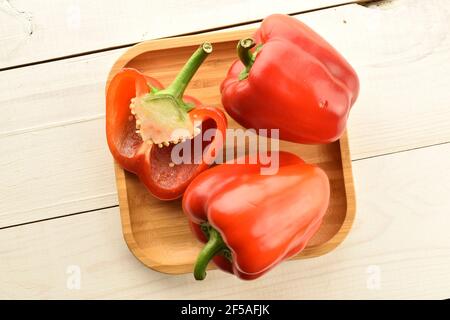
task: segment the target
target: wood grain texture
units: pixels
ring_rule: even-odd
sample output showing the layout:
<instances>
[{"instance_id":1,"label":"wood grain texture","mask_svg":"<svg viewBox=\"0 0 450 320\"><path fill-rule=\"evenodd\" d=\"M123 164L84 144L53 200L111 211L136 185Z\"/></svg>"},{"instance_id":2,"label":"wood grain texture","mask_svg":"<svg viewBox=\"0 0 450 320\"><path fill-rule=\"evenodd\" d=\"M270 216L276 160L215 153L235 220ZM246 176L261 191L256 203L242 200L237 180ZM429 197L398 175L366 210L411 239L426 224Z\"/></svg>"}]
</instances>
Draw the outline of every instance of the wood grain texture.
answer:
<instances>
[{"instance_id":1,"label":"wood grain texture","mask_svg":"<svg viewBox=\"0 0 450 320\"><path fill-rule=\"evenodd\" d=\"M450 144L352 162L358 199L358 211L353 229L348 238L334 251L318 258L285 262L259 280L248 282L239 280L220 271L210 271L206 280L200 283L194 281L192 275L169 276L152 271L136 260L129 251L122 236L118 208L105 210L6 229L0 231L0 284L0 298L115 298L138 299L198 299L203 298L220 299L321 299L368 298L380 299L421 298L447 298L450 288L450 240L448 236L450 199L448 195L450 191ZM69 290L66 285L70 275L66 273L68 266L79 266L81 271L81 290ZM379 271L379 286L373 286L371 279Z\"/></svg>"},{"instance_id":2,"label":"wood grain texture","mask_svg":"<svg viewBox=\"0 0 450 320\"><path fill-rule=\"evenodd\" d=\"M54 1L49 5L45 5L40 1L18 0L1 0L0 5L0 69L49 59L135 43L141 41L242 23L263 18L272 13L295 13L351 2L351 0L306 0L298 1L284 0L280 1L262 0L216 0L213 5L209 0L193 0L186 2L174 0L135 0L130 2L104 0L94 1L82 0L74 2L69 0Z\"/></svg>"},{"instance_id":3,"label":"wood grain texture","mask_svg":"<svg viewBox=\"0 0 450 320\"><path fill-rule=\"evenodd\" d=\"M180 201L171 202L161 201L150 195L144 185L140 183L135 175L126 173L116 165L116 178L124 237L130 249L139 260L152 269L169 274L189 273L192 269L199 252L202 247L192 234L185 216L182 211ZM149 41L138 44L126 51L114 64L108 78L108 83L123 67L130 67L168 83L175 78L179 70L198 45L207 41L214 43L213 52L203 64L196 74L191 87L197 98L205 104L221 109L220 85L235 57L236 43L241 39L251 36L255 30L249 29L205 35L200 35ZM317 164L326 172L330 180L331 189L330 204L320 228L302 252L294 258L309 258L325 254L339 245L351 228L355 213L355 204L350 155L346 132L340 141L325 145L304 145L282 142L280 149L291 152L298 155L307 162ZM228 116L228 128L244 129Z\"/></svg>"},{"instance_id":4,"label":"wood grain texture","mask_svg":"<svg viewBox=\"0 0 450 320\"><path fill-rule=\"evenodd\" d=\"M126 50L121 49L12 70L0 72L0 109L3 115L0 119L0 150L7 150L0 159L5 170L0 171L0 227L118 204L111 161L104 137L104 83L112 63ZM350 116L349 130L351 158L358 159L450 141L450 92L447 87L450 79L450 38L448 34L450 2L443 0L398 0L384 6L367 8L357 5L350 5L297 16L314 28L339 49L358 70L362 87L361 94ZM187 90L195 94L192 87ZM424 29L421 25L431 26Z\"/></svg>"}]
</instances>

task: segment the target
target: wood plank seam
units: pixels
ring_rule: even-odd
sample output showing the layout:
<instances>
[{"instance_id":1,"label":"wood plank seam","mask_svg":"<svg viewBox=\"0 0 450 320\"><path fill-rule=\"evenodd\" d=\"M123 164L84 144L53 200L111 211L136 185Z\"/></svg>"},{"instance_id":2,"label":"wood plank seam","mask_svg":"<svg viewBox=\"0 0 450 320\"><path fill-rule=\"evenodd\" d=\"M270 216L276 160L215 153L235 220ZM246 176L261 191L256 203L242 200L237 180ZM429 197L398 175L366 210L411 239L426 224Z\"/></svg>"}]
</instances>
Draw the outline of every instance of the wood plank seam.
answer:
<instances>
[{"instance_id":1,"label":"wood plank seam","mask_svg":"<svg viewBox=\"0 0 450 320\"><path fill-rule=\"evenodd\" d=\"M32 224L40 223L55 219L58 219L72 217L78 215L96 212L96 211L100 211L115 208L119 206L118 204L116 205L106 206L104 207L76 212L48 218L25 222L23 223L15 224L7 226L0 227L0 231L6 229L23 226L27 225Z\"/></svg>"},{"instance_id":2,"label":"wood plank seam","mask_svg":"<svg viewBox=\"0 0 450 320\"><path fill-rule=\"evenodd\" d=\"M31 221L26 222L22 223L9 225L1 227L0 226L0 230L12 228L32 224L39 223L55 219L59 219L88 213L92 213L98 211L119 207L119 201L117 204L109 206L96 208L88 210L79 211L52 217L48 218ZM395 155L401 153L410 152L423 149L432 148L450 144L450 140L449 142L434 144L426 146L408 149L409 150L403 150L369 157L353 159L351 160L352 164L362 161L369 160L375 158L387 157Z\"/></svg>"},{"instance_id":3,"label":"wood plank seam","mask_svg":"<svg viewBox=\"0 0 450 320\"><path fill-rule=\"evenodd\" d=\"M68 120L64 121L60 121L52 123L48 123L44 125L33 126L15 130L3 132L0 132L0 139L16 135L25 134L31 132L37 132L43 130L50 129L58 127L62 127L79 123L93 121L105 118L105 113L101 113L86 117L82 117Z\"/></svg>"},{"instance_id":4,"label":"wood plank seam","mask_svg":"<svg viewBox=\"0 0 450 320\"><path fill-rule=\"evenodd\" d=\"M49 63L82 56L104 52L131 47L140 42L134 42L126 44L99 49L92 50L48 59L21 64L0 68L0 72L15 69L28 67L41 64ZM264 19L255 19L239 23L231 24L184 33L177 34L165 37L151 39L154 40L166 39L168 38L212 32L248 25L260 22ZM305 14L322 10L325 10L353 4L368 4L382 1L384 0L355 0L344 3L333 5L312 9L288 13L291 16Z\"/></svg>"},{"instance_id":5,"label":"wood plank seam","mask_svg":"<svg viewBox=\"0 0 450 320\"><path fill-rule=\"evenodd\" d=\"M370 159L375 158L392 155L399 153L402 153L417 150L424 149L437 146L445 145L450 143L450 138L449 136L449 140L444 142L436 143L423 146L420 146L412 148L390 152L383 153L371 156L356 158L352 159L352 163L355 162Z\"/></svg>"}]
</instances>

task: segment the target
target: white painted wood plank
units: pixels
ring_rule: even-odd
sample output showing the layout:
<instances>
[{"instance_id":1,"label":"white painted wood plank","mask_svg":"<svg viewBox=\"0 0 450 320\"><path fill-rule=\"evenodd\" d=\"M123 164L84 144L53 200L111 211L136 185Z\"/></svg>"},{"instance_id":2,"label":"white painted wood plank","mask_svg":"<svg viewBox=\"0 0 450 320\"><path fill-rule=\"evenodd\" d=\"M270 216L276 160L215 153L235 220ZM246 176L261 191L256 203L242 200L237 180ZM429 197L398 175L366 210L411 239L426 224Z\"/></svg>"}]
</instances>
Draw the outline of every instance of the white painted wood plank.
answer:
<instances>
[{"instance_id":1,"label":"white painted wood plank","mask_svg":"<svg viewBox=\"0 0 450 320\"><path fill-rule=\"evenodd\" d=\"M200 0L183 1L175 0L137 0L129 2L105 0L97 1L82 0L74 2L69 0L60 1L16 0L0 0L0 69L8 67L106 48L152 39L219 27L263 18L272 13L293 13L349 2L349 0L309 0L295 1L285 0L281 1L261 0L220 0L216 1Z\"/></svg>"},{"instance_id":2,"label":"white painted wood plank","mask_svg":"<svg viewBox=\"0 0 450 320\"><path fill-rule=\"evenodd\" d=\"M352 15L347 24L351 33L345 38L348 42L342 46L343 51L354 61L361 80L361 93L349 120L350 136L350 146L355 151L353 158L360 158L450 141L450 63L450 2L445 0L422 1L418 0L401 0L392 2L380 7L374 6L358 15ZM341 47L341 42L337 42L336 46Z\"/></svg>"},{"instance_id":3,"label":"white painted wood plank","mask_svg":"<svg viewBox=\"0 0 450 320\"><path fill-rule=\"evenodd\" d=\"M0 171L1 202L0 207L0 226L4 226L117 204L111 161L104 139L104 84L110 65L125 50L122 49L23 68L0 72L0 150L9 150L0 157L0 163L11 169ZM305 14L299 17L321 33L349 58L360 74L362 86L361 95L352 113L349 125L352 158L356 159L450 141L450 120L449 101L450 65L445 62L450 60L450 38L446 36L448 30L450 3L444 0L423 1L415 0L400 0L383 7L368 8L352 5ZM425 25L433 24L426 36L411 21L418 21ZM403 25L408 32L402 33ZM419 34L420 42L415 38Z\"/></svg>"},{"instance_id":4,"label":"white painted wood plank","mask_svg":"<svg viewBox=\"0 0 450 320\"><path fill-rule=\"evenodd\" d=\"M82 122L75 125L59 126L1 138L0 145L2 152L0 159L0 165L2 169L0 173L0 216L1 226L7 226L92 209L118 204L113 170L113 160L106 148L106 139L103 131L104 119L95 120Z\"/></svg>"},{"instance_id":5,"label":"white painted wood plank","mask_svg":"<svg viewBox=\"0 0 450 320\"><path fill-rule=\"evenodd\" d=\"M104 118L104 91L107 75L114 62L126 49L121 49L108 52L83 56L55 62L0 72L0 110L2 114L0 118L0 138L14 134L30 132L47 128L73 124L98 118Z\"/></svg>"},{"instance_id":6,"label":"white painted wood plank","mask_svg":"<svg viewBox=\"0 0 450 320\"><path fill-rule=\"evenodd\" d=\"M170 276L158 273L146 268L134 258L127 248L121 234L119 213L117 208L0 230L0 284L0 298L96 298L197 299L201 298L244 299L266 299L283 298L287 299L400 298L448 298L450 287L450 246L448 213L450 209L450 164L447 160L450 156L449 144L353 162L358 206L355 224L348 238L334 251L322 257L284 263L259 280L250 282L241 281L219 271L211 271L204 282L196 283L191 275ZM79 266L81 271L81 290L69 290L66 285L68 277L65 270L72 265ZM379 270L379 288L371 279L376 277Z\"/></svg>"}]
</instances>

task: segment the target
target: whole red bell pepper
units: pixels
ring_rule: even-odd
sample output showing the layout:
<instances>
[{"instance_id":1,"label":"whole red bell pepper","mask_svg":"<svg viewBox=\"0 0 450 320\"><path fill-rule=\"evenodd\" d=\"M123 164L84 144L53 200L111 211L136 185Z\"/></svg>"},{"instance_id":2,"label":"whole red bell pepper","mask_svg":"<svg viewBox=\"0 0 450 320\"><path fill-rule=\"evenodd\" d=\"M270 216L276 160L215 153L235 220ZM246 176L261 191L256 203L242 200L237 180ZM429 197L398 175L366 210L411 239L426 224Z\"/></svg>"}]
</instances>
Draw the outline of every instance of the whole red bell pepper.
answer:
<instances>
[{"instance_id":1,"label":"whole red bell pepper","mask_svg":"<svg viewBox=\"0 0 450 320\"><path fill-rule=\"evenodd\" d=\"M350 110L358 96L359 88L359 81L356 73L346 60L328 43L310 28L295 18L285 15L275 14L266 18L254 35L254 40L250 38L241 40L238 45L238 55L240 59L234 62L221 86L222 102L226 110L232 118L245 127L257 129L279 129L279 135L281 139L299 143L327 143L337 140L343 133Z\"/></svg>"},{"instance_id":2,"label":"whole red bell pepper","mask_svg":"<svg viewBox=\"0 0 450 320\"><path fill-rule=\"evenodd\" d=\"M232 273L243 279L256 279L282 261L299 253L319 228L329 203L330 192L329 181L325 172L315 165L307 164L297 156L286 152L279 152L279 171L273 175L261 175L262 161L253 164L246 158L244 162L216 166L202 173L191 182L183 197L183 209L190 221L191 228L198 239L206 243L199 255L194 270L194 275L197 280L203 280L206 275L205 270L211 258L219 268ZM272 153L272 158L277 153Z\"/></svg>"},{"instance_id":3,"label":"whole red bell pepper","mask_svg":"<svg viewBox=\"0 0 450 320\"><path fill-rule=\"evenodd\" d=\"M152 194L160 199L169 200L180 197L191 180L199 173L207 168L214 156L214 151L222 146L227 124L225 115L218 109L203 106L200 102L194 98L183 95L188 83L212 49L210 43L204 43L195 52L171 84L165 89L156 79L146 76L134 69L123 69L113 77L107 88L106 99L106 132L109 149L117 162L125 169L136 174ZM210 144L201 141L204 151L202 159L193 160L188 163L174 165L171 158L172 148L178 143L195 145L194 139L201 139L200 128L204 130L214 128L220 132L221 139L214 138Z\"/></svg>"}]
</instances>

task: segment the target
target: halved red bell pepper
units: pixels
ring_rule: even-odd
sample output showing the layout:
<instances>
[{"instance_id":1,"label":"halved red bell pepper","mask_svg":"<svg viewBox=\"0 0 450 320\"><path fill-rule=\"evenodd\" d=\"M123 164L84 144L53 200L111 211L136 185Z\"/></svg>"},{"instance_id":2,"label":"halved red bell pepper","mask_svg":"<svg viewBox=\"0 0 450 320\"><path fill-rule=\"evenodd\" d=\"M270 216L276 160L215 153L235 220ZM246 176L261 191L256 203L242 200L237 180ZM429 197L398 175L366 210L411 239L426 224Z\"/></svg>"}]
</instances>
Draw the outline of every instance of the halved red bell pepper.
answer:
<instances>
[{"instance_id":1,"label":"halved red bell pepper","mask_svg":"<svg viewBox=\"0 0 450 320\"><path fill-rule=\"evenodd\" d=\"M253 39L249 38L241 40L238 45L238 55L240 59L233 63L221 87L223 105L232 118L245 127L257 129L279 129L279 135L281 139L299 143L327 143L339 139L345 129L350 110L358 96L359 88L359 81L356 73L347 61L327 42L311 29L295 18L286 15L276 14L266 18L256 32Z\"/></svg>"},{"instance_id":2,"label":"halved red bell pepper","mask_svg":"<svg viewBox=\"0 0 450 320\"><path fill-rule=\"evenodd\" d=\"M170 86L164 89L160 82L133 69L126 68L118 72L109 83L106 96L106 132L109 149L117 162L126 170L135 173L153 195L164 200L170 200L180 197L191 180L199 173L207 168L214 156L214 151L222 147L227 123L225 115L219 109L203 106L197 99L183 95L188 83L212 49L210 43L205 43L195 52L177 76ZM171 158L171 153L174 146L179 143L194 145L194 139L202 139L199 127L203 130L214 128L221 133L221 139L214 138L209 144L202 141L204 157L198 161L174 165Z\"/></svg>"},{"instance_id":3,"label":"halved red bell pepper","mask_svg":"<svg viewBox=\"0 0 450 320\"><path fill-rule=\"evenodd\" d=\"M219 268L232 273L243 279L256 279L284 260L296 255L304 248L320 226L329 204L330 190L328 177L324 171L317 166L308 164L295 155L285 152L279 152L279 171L273 175L261 175L262 161L252 164L246 157L244 164L225 164L216 166L202 173L191 182L183 197L183 209L189 219L193 232L199 240L206 243L197 260L193 274L198 281L206 277L205 270L211 258ZM271 156L276 156L275 151Z\"/></svg>"}]
</instances>

